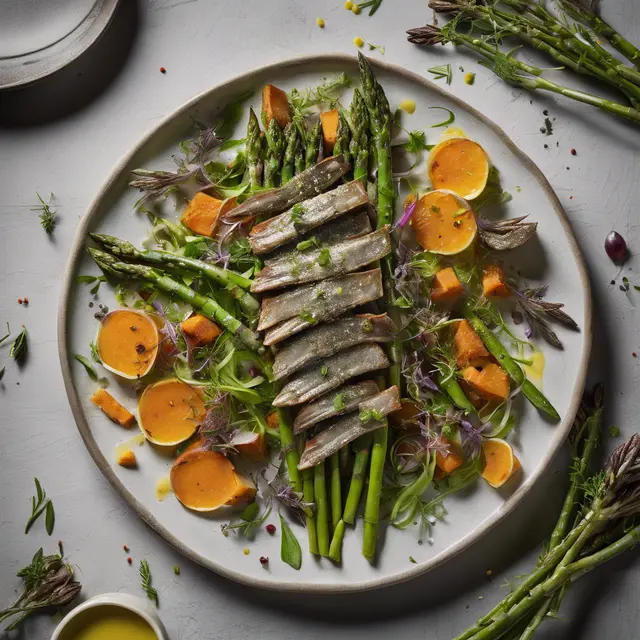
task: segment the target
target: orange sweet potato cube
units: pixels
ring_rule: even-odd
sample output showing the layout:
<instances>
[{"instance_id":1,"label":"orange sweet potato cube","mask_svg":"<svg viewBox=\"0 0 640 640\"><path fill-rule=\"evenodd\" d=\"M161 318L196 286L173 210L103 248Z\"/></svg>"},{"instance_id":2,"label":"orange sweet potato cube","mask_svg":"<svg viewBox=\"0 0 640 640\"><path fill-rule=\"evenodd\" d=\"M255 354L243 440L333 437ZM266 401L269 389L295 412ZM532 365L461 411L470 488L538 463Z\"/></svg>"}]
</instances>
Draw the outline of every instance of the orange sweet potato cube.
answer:
<instances>
[{"instance_id":1,"label":"orange sweet potato cube","mask_svg":"<svg viewBox=\"0 0 640 640\"><path fill-rule=\"evenodd\" d=\"M181 222L194 233L210 237L213 236L216 230L224 201L213 197L201 192L194 196L181 216Z\"/></svg>"},{"instance_id":2,"label":"orange sweet potato cube","mask_svg":"<svg viewBox=\"0 0 640 640\"><path fill-rule=\"evenodd\" d=\"M454 336L454 342L457 366L461 368L481 358L489 358L490 354L485 347L481 339L467 320L461 320L458 324Z\"/></svg>"},{"instance_id":3,"label":"orange sweet potato cube","mask_svg":"<svg viewBox=\"0 0 640 640\"><path fill-rule=\"evenodd\" d=\"M283 129L291 120L291 112L287 96L284 91L273 85L268 84L263 88L262 101L262 111L265 115L267 125L274 117L279 125Z\"/></svg>"},{"instance_id":4,"label":"orange sweet potato cube","mask_svg":"<svg viewBox=\"0 0 640 640\"><path fill-rule=\"evenodd\" d=\"M339 121L339 113L337 109L334 109L330 111L320 113L320 119L322 127L322 132L325 152L329 154L332 152L337 138L337 133Z\"/></svg>"},{"instance_id":5,"label":"orange sweet potato cube","mask_svg":"<svg viewBox=\"0 0 640 640\"><path fill-rule=\"evenodd\" d=\"M484 295L488 297L509 297L511 294L511 290L507 283L502 267L499 265L493 264L495 265L488 265L484 268L482 280L483 290Z\"/></svg>"},{"instance_id":6,"label":"orange sweet potato cube","mask_svg":"<svg viewBox=\"0 0 640 640\"><path fill-rule=\"evenodd\" d=\"M212 343L223 331L213 322L204 316L196 314L181 322L181 329L184 335L189 339L193 346L200 347Z\"/></svg>"},{"instance_id":7,"label":"orange sweet potato cube","mask_svg":"<svg viewBox=\"0 0 640 640\"><path fill-rule=\"evenodd\" d=\"M464 460L458 446L445 438L446 443L449 445L449 450L447 454L443 453L437 449L436 454L436 467L442 471L445 476L449 474L462 465Z\"/></svg>"},{"instance_id":8,"label":"orange sweet potato cube","mask_svg":"<svg viewBox=\"0 0 640 640\"><path fill-rule=\"evenodd\" d=\"M464 289L452 267L448 267L441 270L436 273L432 282L431 295L432 302L450 302L455 300L463 293Z\"/></svg>"},{"instance_id":9,"label":"orange sweet potato cube","mask_svg":"<svg viewBox=\"0 0 640 640\"><path fill-rule=\"evenodd\" d=\"M98 388L90 399L98 407L113 421L126 428L132 427L135 423L135 416L117 401L103 388Z\"/></svg>"},{"instance_id":10,"label":"orange sweet potato cube","mask_svg":"<svg viewBox=\"0 0 640 640\"><path fill-rule=\"evenodd\" d=\"M508 397L510 389L509 380L507 373L503 368L489 360L485 360L480 362L474 366L468 366L462 371L463 378L475 391L488 401L493 401L502 402Z\"/></svg>"}]
</instances>

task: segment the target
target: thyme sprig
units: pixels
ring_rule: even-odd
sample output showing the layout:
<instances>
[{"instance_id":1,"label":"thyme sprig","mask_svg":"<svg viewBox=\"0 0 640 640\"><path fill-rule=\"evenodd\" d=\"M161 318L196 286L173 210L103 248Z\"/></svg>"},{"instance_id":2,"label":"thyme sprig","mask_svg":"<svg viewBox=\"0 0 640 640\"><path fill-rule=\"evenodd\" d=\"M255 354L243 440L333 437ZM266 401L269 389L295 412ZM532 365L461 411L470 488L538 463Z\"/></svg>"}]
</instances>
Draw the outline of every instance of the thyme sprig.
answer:
<instances>
[{"instance_id":1,"label":"thyme sprig","mask_svg":"<svg viewBox=\"0 0 640 640\"><path fill-rule=\"evenodd\" d=\"M53 193L50 194L49 203L46 203L37 191L36 194L40 204L32 208L32 211L36 211L40 213L39 217L41 225L47 234L51 234L54 229L56 222L56 211L50 206L53 199Z\"/></svg>"},{"instance_id":2,"label":"thyme sprig","mask_svg":"<svg viewBox=\"0 0 640 640\"><path fill-rule=\"evenodd\" d=\"M53 504L50 499L47 498L46 493L38 479L34 477L34 481L36 488L36 496L32 496L32 512L25 527L25 534L27 534L32 526L41 515L46 511L45 520L45 527L49 535L52 535L55 519Z\"/></svg>"}]
</instances>

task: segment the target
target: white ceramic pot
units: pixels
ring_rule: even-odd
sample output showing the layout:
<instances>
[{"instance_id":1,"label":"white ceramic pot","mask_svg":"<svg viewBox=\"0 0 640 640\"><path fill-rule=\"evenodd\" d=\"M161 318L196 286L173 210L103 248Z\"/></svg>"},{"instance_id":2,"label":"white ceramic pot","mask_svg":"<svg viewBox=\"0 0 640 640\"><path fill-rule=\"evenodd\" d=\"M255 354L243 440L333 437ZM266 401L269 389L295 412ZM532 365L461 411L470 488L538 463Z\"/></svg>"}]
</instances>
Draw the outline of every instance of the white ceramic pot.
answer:
<instances>
[{"instance_id":1,"label":"white ceramic pot","mask_svg":"<svg viewBox=\"0 0 640 640\"><path fill-rule=\"evenodd\" d=\"M107 593L90 598L75 608L67 614L56 628L52 636L51 640L58 640L62 632L72 619L74 619L85 610L107 605L119 607L129 610L137 614L149 624L159 640L169 640L169 637L161 620L157 613L156 609L150 601L125 593Z\"/></svg>"}]
</instances>

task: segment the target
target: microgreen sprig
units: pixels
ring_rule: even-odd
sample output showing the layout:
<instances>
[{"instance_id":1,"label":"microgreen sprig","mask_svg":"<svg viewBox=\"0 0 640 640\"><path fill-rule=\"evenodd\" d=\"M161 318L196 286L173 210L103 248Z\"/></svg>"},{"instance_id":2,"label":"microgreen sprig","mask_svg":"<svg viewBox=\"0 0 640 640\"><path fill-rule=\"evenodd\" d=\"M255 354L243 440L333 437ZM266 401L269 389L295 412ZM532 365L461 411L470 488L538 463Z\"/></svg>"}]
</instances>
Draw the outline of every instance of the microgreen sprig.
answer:
<instances>
[{"instance_id":1,"label":"microgreen sprig","mask_svg":"<svg viewBox=\"0 0 640 640\"><path fill-rule=\"evenodd\" d=\"M25 534L27 534L32 526L44 511L46 511L45 520L45 526L48 534L52 535L55 520L55 516L52 501L46 497L46 493L38 479L34 477L34 481L36 488L36 496L32 496L32 512L27 522L25 529Z\"/></svg>"}]
</instances>

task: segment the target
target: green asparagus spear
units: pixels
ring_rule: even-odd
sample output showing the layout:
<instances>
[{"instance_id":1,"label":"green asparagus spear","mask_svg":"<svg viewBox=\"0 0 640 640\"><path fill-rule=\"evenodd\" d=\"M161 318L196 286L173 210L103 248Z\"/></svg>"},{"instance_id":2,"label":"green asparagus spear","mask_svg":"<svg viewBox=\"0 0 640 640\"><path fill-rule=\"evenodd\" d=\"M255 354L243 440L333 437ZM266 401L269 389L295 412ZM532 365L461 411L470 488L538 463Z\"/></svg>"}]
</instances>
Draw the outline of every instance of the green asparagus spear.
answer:
<instances>
[{"instance_id":1,"label":"green asparagus spear","mask_svg":"<svg viewBox=\"0 0 640 640\"><path fill-rule=\"evenodd\" d=\"M438 374L437 381L439 386L444 390L455 405L467 412L472 414L476 414L476 410L475 408L464 392L455 376L445 376L442 374Z\"/></svg>"},{"instance_id":2,"label":"green asparagus spear","mask_svg":"<svg viewBox=\"0 0 640 640\"><path fill-rule=\"evenodd\" d=\"M516 386L520 386L524 396L537 408L556 420L560 419L558 412L540 390L528 380L519 365L512 357L496 336L482 321L477 315L470 310L465 311L465 317L480 337L488 350L505 370Z\"/></svg>"},{"instance_id":3,"label":"green asparagus spear","mask_svg":"<svg viewBox=\"0 0 640 640\"><path fill-rule=\"evenodd\" d=\"M333 150L333 155L342 155L347 163L351 164L352 160L350 150L350 129L348 123L344 114L341 111L339 115L338 127L336 135L336 141Z\"/></svg>"},{"instance_id":4,"label":"green asparagus spear","mask_svg":"<svg viewBox=\"0 0 640 640\"><path fill-rule=\"evenodd\" d=\"M278 407L277 410L279 424L279 428L282 450L285 456L289 478L289 482L294 491L300 493L304 492L302 480L297 466L299 462L299 456L295 440L290 412L286 407Z\"/></svg>"},{"instance_id":5,"label":"green asparagus spear","mask_svg":"<svg viewBox=\"0 0 640 640\"><path fill-rule=\"evenodd\" d=\"M350 115L351 133L350 150L351 160L353 164L354 179L363 181L366 185L368 170L369 148L369 138L368 134L369 126L369 118L366 106L361 93L357 87L354 91L352 102L350 108Z\"/></svg>"},{"instance_id":6,"label":"green asparagus spear","mask_svg":"<svg viewBox=\"0 0 640 640\"><path fill-rule=\"evenodd\" d=\"M282 164L285 147L285 138L282 130L275 119L276 118L272 118L265 132L265 137L267 145L267 154L264 172L264 187L275 187L279 185L280 177L280 171Z\"/></svg>"},{"instance_id":7,"label":"green asparagus spear","mask_svg":"<svg viewBox=\"0 0 640 640\"><path fill-rule=\"evenodd\" d=\"M329 550L329 557L336 562L341 562L341 554L343 538L346 531L346 523L341 518L335 526Z\"/></svg>"},{"instance_id":8,"label":"green asparagus spear","mask_svg":"<svg viewBox=\"0 0 640 640\"><path fill-rule=\"evenodd\" d=\"M371 434L366 434L355 441L354 445L355 457L351 480L344 508L343 519L347 524L354 524L363 489L370 456L370 452L372 443L372 438Z\"/></svg>"},{"instance_id":9,"label":"green asparagus spear","mask_svg":"<svg viewBox=\"0 0 640 640\"><path fill-rule=\"evenodd\" d=\"M237 299L244 312L250 317L256 317L260 307L258 300L247 291L251 285L251 280L233 271L210 264L203 261L162 251L146 250L139 250L131 243L109 235L90 233L89 237L119 259L157 266L170 271L183 269L198 273L229 290L233 297Z\"/></svg>"},{"instance_id":10,"label":"green asparagus spear","mask_svg":"<svg viewBox=\"0 0 640 640\"><path fill-rule=\"evenodd\" d=\"M342 517L342 509L341 486L340 470L339 453L337 452L332 454L329 460L330 476L330 489L331 511L331 517L332 531L333 533Z\"/></svg>"},{"instance_id":11,"label":"green asparagus spear","mask_svg":"<svg viewBox=\"0 0 640 640\"><path fill-rule=\"evenodd\" d=\"M318 163L320 156L322 145L321 125L318 121L311 129L308 134L306 142L305 163L306 169Z\"/></svg>"},{"instance_id":12,"label":"green asparagus spear","mask_svg":"<svg viewBox=\"0 0 640 640\"><path fill-rule=\"evenodd\" d=\"M377 169L377 208L378 212L377 223L378 228L393 224L394 212L394 189L391 162L391 152L390 143L392 119L389 104L383 89L377 81L367 59L360 53L358 57L363 96L369 117L369 122L376 151ZM365 511L362 554L371 560L375 555L384 465L386 457L388 440L388 425L374 432L368 490ZM397 338L387 346L391 363L388 376L390 385L401 387L400 365L401 361L401 344ZM394 310L393 256L389 255L381 261L383 276L385 300L388 309Z\"/></svg>"},{"instance_id":13,"label":"green asparagus spear","mask_svg":"<svg viewBox=\"0 0 640 640\"><path fill-rule=\"evenodd\" d=\"M261 157L261 152L262 142L260 126L258 119L252 108L250 108L246 144L246 158L249 171L250 187L253 192L262 186L263 163Z\"/></svg>"},{"instance_id":14,"label":"green asparagus spear","mask_svg":"<svg viewBox=\"0 0 640 640\"><path fill-rule=\"evenodd\" d=\"M315 510L311 515L305 514L305 520L308 536L309 552L315 555L318 555L318 546ZM306 503L315 503L314 490L314 474L313 469L309 468L304 470L302 473L303 489L303 498Z\"/></svg>"},{"instance_id":15,"label":"green asparagus spear","mask_svg":"<svg viewBox=\"0 0 640 640\"><path fill-rule=\"evenodd\" d=\"M293 178L295 170L295 157L298 145L298 133L295 125L291 122L286 125L283 133L286 143L282 167L282 171L281 184L284 185Z\"/></svg>"},{"instance_id":16,"label":"green asparagus spear","mask_svg":"<svg viewBox=\"0 0 640 640\"><path fill-rule=\"evenodd\" d=\"M325 470L325 462L323 461L313 468L314 474L314 491L316 507L316 520L317 538L319 554L325 557L329 555L329 510L327 498Z\"/></svg>"},{"instance_id":17,"label":"green asparagus spear","mask_svg":"<svg viewBox=\"0 0 640 640\"><path fill-rule=\"evenodd\" d=\"M105 274L123 278L130 278L143 280L152 284L159 290L170 295L174 295L189 303L203 315L217 322L232 334L237 336L247 347L259 353L264 353L264 347L257 334L246 326L227 311L214 299L200 294L182 283L149 266L120 262L114 256L93 248L89 248L89 253Z\"/></svg>"}]
</instances>

